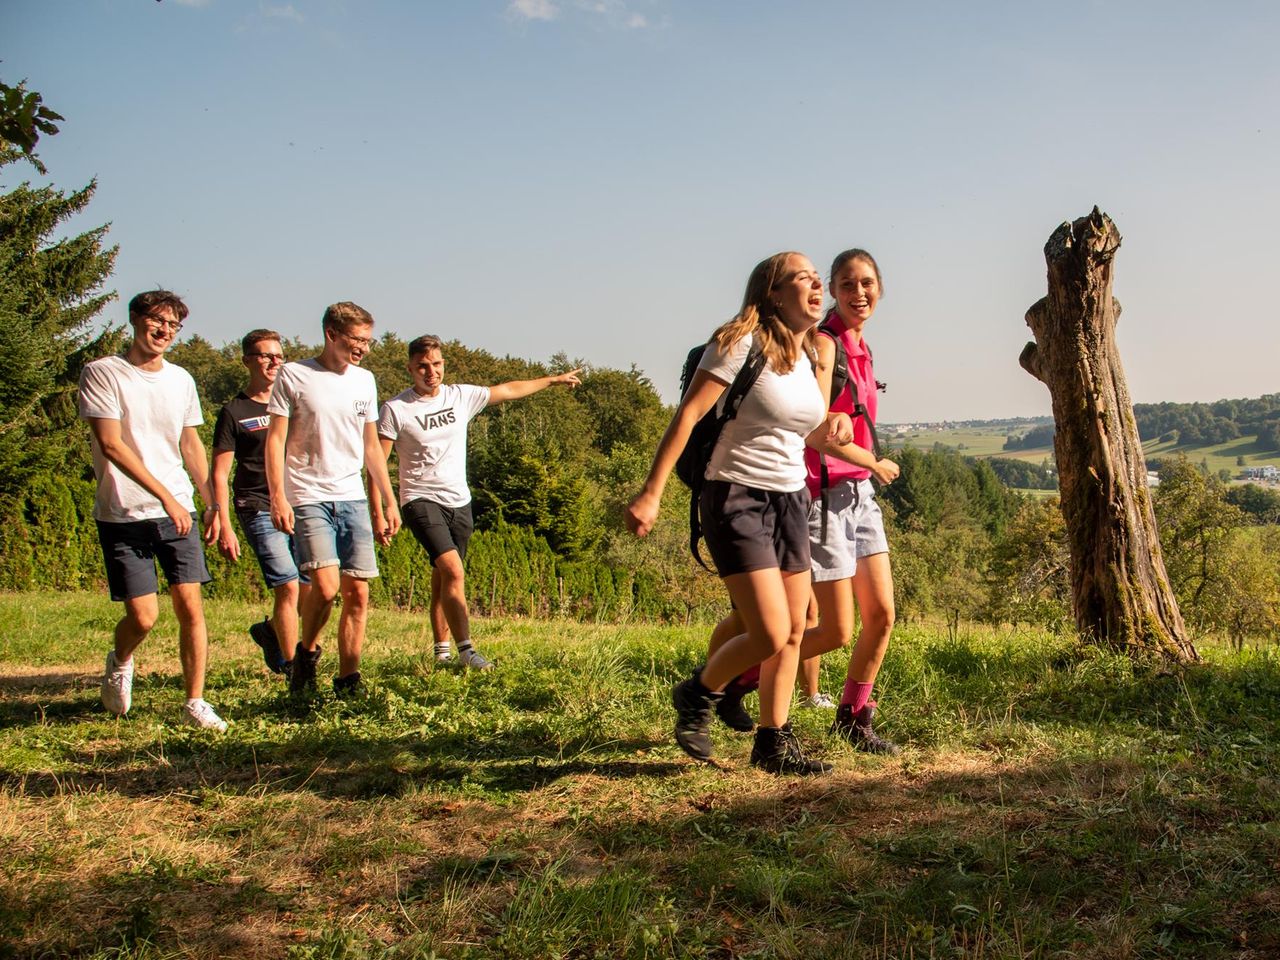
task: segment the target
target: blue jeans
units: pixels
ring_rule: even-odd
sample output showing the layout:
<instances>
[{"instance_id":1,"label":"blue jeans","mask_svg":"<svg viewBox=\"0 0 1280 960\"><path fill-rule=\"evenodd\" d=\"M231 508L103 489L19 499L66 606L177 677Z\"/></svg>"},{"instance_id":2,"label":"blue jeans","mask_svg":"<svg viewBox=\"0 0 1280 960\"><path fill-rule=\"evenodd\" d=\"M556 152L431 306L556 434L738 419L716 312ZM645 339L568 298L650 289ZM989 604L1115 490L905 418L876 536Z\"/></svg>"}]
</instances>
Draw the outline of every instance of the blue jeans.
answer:
<instances>
[{"instance_id":1,"label":"blue jeans","mask_svg":"<svg viewBox=\"0 0 1280 960\"><path fill-rule=\"evenodd\" d=\"M294 539L301 572L338 565L342 574L359 579L370 579L378 576L371 520L366 500L304 504L294 507L295 527Z\"/></svg>"},{"instance_id":2,"label":"blue jeans","mask_svg":"<svg viewBox=\"0 0 1280 960\"><path fill-rule=\"evenodd\" d=\"M271 589L294 581L309 582L307 577L299 573L293 538L275 529L268 511L237 510L237 516L246 539L257 559L267 587Z\"/></svg>"}]
</instances>

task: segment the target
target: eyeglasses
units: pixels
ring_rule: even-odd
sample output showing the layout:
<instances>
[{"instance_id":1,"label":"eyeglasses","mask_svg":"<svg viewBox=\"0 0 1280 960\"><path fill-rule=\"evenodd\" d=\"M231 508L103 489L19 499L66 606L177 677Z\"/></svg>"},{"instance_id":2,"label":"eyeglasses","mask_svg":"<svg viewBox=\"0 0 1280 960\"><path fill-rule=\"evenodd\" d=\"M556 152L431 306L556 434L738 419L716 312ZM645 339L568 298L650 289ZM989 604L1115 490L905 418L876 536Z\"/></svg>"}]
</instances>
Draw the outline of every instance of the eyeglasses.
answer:
<instances>
[{"instance_id":1,"label":"eyeglasses","mask_svg":"<svg viewBox=\"0 0 1280 960\"><path fill-rule=\"evenodd\" d=\"M158 330L168 329L176 333L182 329L182 321L148 316L144 318L146 323L150 326Z\"/></svg>"},{"instance_id":2,"label":"eyeglasses","mask_svg":"<svg viewBox=\"0 0 1280 960\"><path fill-rule=\"evenodd\" d=\"M244 356L262 360L269 365L276 365L281 364L286 361L282 354L278 354L265 352L246 353Z\"/></svg>"},{"instance_id":3,"label":"eyeglasses","mask_svg":"<svg viewBox=\"0 0 1280 960\"><path fill-rule=\"evenodd\" d=\"M344 332L340 334L352 344L366 349L370 347L373 342L373 338L367 337L359 337Z\"/></svg>"}]
</instances>

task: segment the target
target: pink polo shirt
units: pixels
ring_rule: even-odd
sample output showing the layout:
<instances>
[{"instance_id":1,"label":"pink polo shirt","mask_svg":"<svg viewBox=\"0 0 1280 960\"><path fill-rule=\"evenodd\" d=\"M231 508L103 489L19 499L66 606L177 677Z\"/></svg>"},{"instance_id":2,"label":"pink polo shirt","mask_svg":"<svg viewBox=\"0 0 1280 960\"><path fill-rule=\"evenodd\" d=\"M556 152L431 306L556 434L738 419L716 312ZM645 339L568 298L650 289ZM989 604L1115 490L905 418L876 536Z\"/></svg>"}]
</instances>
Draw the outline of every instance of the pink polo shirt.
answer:
<instances>
[{"instance_id":1,"label":"pink polo shirt","mask_svg":"<svg viewBox=\"0 0 1280 960\"><path fill-rule=\"evenodd\" d=\"M854 403L854 390L874 423L877 419L878 395L871 356L863 340L855 341L833 310L820 335L825 335L827 328L841 329L840 339L848 357L849 377L848 384L829 409L852 415ZM827 457L827 465L830 485L867 479L872 475L869 470L855 466L835 457ZM820 494L820 453L806 446L805 457L808 490L815 497ZM867 450L874 450L870 427L864 417L853 417L853 442Z\"/></svg>"}]
</instances>

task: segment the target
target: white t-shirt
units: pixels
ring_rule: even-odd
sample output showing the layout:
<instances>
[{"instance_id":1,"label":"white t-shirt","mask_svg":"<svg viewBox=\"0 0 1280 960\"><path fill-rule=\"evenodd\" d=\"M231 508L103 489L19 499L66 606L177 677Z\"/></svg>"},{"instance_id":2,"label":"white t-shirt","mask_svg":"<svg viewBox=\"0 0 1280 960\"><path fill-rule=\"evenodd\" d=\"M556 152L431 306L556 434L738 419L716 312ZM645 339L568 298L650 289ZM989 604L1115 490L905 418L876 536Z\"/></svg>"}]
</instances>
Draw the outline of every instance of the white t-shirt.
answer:
<instances>
[{"instance_id":1,"label":"white t-shirt","mask_svg":"<svg viewBox=\"0 0 1280 960\"><path fill-rule=\"evenodd\" d=\"M448 508L457 508L468 504L471 498L466 475L467 423L489 403L490 391L488 387L468 385L442 385L435 397L420 396L411 388L386 402L382 408L378 426L379 436L395 442L399 463L399 494L401 506L415 499L427 499Z\"/></svg>"},{"instance_id":2,"label":"white t-shirt","mask_svg":"<svg viewBox=\"0 0 1280 960\"><path fill-rule=\"evenodd\" d=\"M808 359L801 354L789 374L779 375L767 364L742 401L736 417L728 422L721 433L707 467L705 478L735 482L755 488L777 492L796 492L805 486L806 472L804 461L805 437L824 420L826 407ZM748 333L723 353L713 341L702 356L698 367L730 384L745 361L751 346L752 336ZM717 403L717 413L722 412L728 389Z\"/></svg>"},{"instance_id":3,"label":"white t-shirt","mask_svg":"<svg viewBox=\"0 0 1280 960\"><path fill-rule=\"evenodd\" d=\"M164 361L158 371L146 371L132 364L124 356L109 356L90 362L81 373L79 388L79 417L120 421L123 441L137 454L150 473L188 510L194 510L193 486L183 464L179 443L184 427L201 425L203 419L195 384L187 370ZM115 523L162 518L168 515L158 499L104 457L95 437L90 443L97 485L94 510L95 520Z\"/></svg>"},{"instance_id":4,"label":"white t-shirt","mask_svg":"<svg viewBox=\"0 0 1280 960\"><path fill-rule=\"evenodd\" d=\"M362 479L365 424L377 420L376 381L370 372L349 364L341 374L329 371L313 358L285 364L279 373L266 408L269 415L288 417L290 421L285 446L284 493L291 506L367 499Z\"/></svg>"}]
</instances>

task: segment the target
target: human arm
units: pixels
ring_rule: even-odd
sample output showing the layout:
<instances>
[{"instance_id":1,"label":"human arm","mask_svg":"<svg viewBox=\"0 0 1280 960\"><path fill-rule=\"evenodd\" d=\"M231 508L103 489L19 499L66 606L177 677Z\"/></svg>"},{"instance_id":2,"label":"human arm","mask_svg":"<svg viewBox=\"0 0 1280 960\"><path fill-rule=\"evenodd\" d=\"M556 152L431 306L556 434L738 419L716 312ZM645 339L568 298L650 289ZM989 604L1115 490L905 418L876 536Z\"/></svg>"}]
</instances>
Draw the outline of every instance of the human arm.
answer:
<instances>
[{"instance_id":1,"label":"human arm","mask_svg":"<svg viewBox=\"0 0 1280 960\"><path fill-rule=\"evenodd\" d=\"M232 562L238 561L240 554L240 546L231 521L229 503L230 498L229 477L234 454L234 450L215 450L212 465L212 485L219 518L220 528L218 539L219 550Z\"/></svg>"},{"instance_id":2,"label":"human arm","mask_svg":"<svg viewBox=\"0 0 1280 960\"><path fill-rule=\"evenodd\" d=\"M264 449L264 464L269 493L271 520L276 529L287 534L292 534L294 530L294 517L292 508L285 495L284 484L285 445L290 421L288 417L278 414L271 414Z\"/></svg>"},{"instance_id":3,"label":"human arm","mask_svg":"<svg viewBox=\"0 0 1280 960\"><path fill-rule=\"evenodd\" d=\"M386 526L384 502L382 493L378 485L373 482L372 473L369 473L368 490L372 521L375 531L382 531ZM383 463L388 462L394 443L392 439L379 435L378 439L381 447ZM390 540L389 536L384 540L380 534L376 534L380 542L386 545Z\"/></svg>"},{"instance_id":4,"label":"human arm","mask_svg":"<svg viewBox=\"0 0 1280 960\"><path fill-rule=\"evenodd\" d=\"M528 380L511 381L495 385L489 388L489 405L525 398L546 388L555 385L578 386L580 381L577 375L581 371L581 367L570 372Z\"/></svg>"},{"instance_id":5,"label":"human arm","mask_svg":"<svg viewBox=\"0 0 1280 960\"><path fill-rule=\"evenodd\" d=\"M695 426L719 399L728 385L700 368L695 374L686 393L659 443L651 469L641 491L629 504L625 516L625 521L629 530L639 536L645 536L652 528L657 516L666 481L685 447Z\"/></svg>"},{"instance_id":6,"label":"human arm","mask_svg":"<svg viewBox=\"0 0 1280 960\"><path fill-rule=\"evenodd\" d=\"M806 444L822 454L833 456L858 467L869 470L881 484L888 484L899 476L899 466L893 461L885 458L877 459L874 453L852 442L841 442L829 420L818 427L806 437Z\"/></svg>"},{"instance_id":7,"label":"human arm","mask_svg":"<svg viewBox=\"0 0 1280 960\"><path fill-rule=\"evenodd\" d=\"M375 506L375 537L385 545L400 530L401 517L395 495L391 485L387 468L387 457L391 442L379 437L376 422L371 420L364 423L364 461L369 480L372 503L375 496L383 501L380 509Z\"/></svg>"},{"instance_id":8,"label":"human arm","mask_svg":"<svg viewBox=\"0 0 1280 960\"><path fill-rule=\"evenodd\" d=\"M829 405L836 351L834 340L829 336L821 333L816 336L816 350L817 360L814 368L814 372L823 401L824 406Z\"/></svg>"},{"instance_id":9,"label":"human arm","mask_svg":"<svg viewBox=\"0 0 1280 960\"><path fill-rule=\"evenodd\" d=\"M88 417L87 421L96 442L104 457L127 476L159 500L166 514L174 523L179 536L185 536L190 529L192 523L190 514L147 468L136 452L123 440L121 420L93 417Z\"/></svg>"},{"instance_id":10,"label":"human arm","mask_svg":"<svg viewBox=\"0 0 1280 960\"><path fill-rule=\"evenodd\" d=\"M218 538L220 526L217 505L210 480L209 467L206 451L195 426L185 426L180 434L179 448L185 467L205 505L202 517L202 534L205 543L214 543Z\"/></svg>"}]
</instances>

